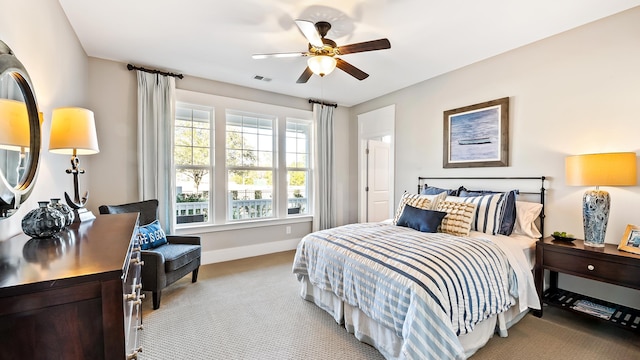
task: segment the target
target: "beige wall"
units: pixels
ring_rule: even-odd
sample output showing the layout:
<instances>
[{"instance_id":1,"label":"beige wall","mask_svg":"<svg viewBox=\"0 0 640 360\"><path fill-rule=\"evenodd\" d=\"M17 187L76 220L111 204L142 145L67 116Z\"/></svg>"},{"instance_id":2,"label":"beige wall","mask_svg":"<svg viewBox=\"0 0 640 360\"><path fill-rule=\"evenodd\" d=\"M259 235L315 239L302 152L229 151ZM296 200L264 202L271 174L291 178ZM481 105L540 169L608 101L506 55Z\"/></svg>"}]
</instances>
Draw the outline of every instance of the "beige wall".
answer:
<instances>
[{"instance_id":1,"label":"beige wall","mask_svg":"<svg viewBox=\"0 0 640 360\"><path fill-rule=\"evenodd\" d=\"M582 236L582 195L587 188L565 186L564 159L567 155L615 151L638 151L640 130L640 7L622 13L463 68L351 108L351 122L357 122L357 115L392 104L396 104L396 198L405 190L414 189L418 176L549 176L545 235L557 230L570 232ZM507 96L510 97L510 167L496 168L442 169L443 111ZM606 242L618 244L628 223L640 225L637 207L640 202L640 187L606 188L613 198ZM638 308L640 301L637 291L629 294L619 289L605 291L620 292ZM594 290L595 295L602 295L604 291ZM598 288L589 284L587 291Z\"/></svg>"},{"instance_id":2,"label":"beige wall","mask_svg":"<svg viewBox=\"0 0 640 360\"><path fill-rule=\"evenodd\" d=\"M73 197L72 177L64 172L70 165L68 156L51 154L47 151L51 112L55 108L65 106L77 106L88 107L86 91L88 84L87 67L88 60L57 1L23 0L0 0L0 40L4 41L13 51L26 68L32 81L39 109L44 115L42 134L41 166L32 195L13 217L0 221L0 241L21 232L21 219L30 210L37 207L37 200L48 200L53 197L64 197L65 190ZM81 176L81 188L89 188L91 174ZM87 158L81 158L81 165L87 165Z\"/></svg>"}]
</instances>

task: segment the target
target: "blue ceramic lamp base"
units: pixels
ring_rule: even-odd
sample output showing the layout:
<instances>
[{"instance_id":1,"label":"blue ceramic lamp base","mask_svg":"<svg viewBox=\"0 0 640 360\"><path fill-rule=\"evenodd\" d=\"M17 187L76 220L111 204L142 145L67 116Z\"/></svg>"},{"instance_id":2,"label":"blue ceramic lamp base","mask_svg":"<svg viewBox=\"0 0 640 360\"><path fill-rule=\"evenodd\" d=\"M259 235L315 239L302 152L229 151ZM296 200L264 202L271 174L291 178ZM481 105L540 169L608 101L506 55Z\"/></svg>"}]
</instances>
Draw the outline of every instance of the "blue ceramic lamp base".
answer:
<instances>
[{"instance_id":1,"label":"blue ceramic lamp base","mask_svg":"<svg viewBox=\"0 0 640 360\"><path fill-rule=\"evenodd\" d=\"M592 247L604 247L606 230L608 221L610 206L610 197L608 192L596 189L597 190L592 190L586 191L583 197L583 211L584 241L584 245Z\"/></svg>"}]
</instances>

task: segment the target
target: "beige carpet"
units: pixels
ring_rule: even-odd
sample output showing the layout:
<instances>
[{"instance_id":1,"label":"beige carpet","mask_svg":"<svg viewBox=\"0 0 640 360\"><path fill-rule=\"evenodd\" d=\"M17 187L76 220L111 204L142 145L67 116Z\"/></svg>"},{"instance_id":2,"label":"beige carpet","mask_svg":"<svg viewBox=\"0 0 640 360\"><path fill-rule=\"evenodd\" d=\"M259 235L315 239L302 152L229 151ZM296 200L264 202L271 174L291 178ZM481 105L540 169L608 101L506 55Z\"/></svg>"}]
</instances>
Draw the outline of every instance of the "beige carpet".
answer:
<instances>
[{"instance_id":1,"label":"beige carpet","mask_svg":"<svg viewBox=\"0 0 640 360\"><path fill-rule=\"evenodd\" d=\"M143 306L143 320L145 329L142 333L141 342L144 349L139 359L145 360L202 359L318 359L384 359L375 349L358 341L325 312L299 297L297 281L291 271L293 251L253 258L201 266L198 283L192 284L187 276L164 291L160 310L151 310L150 293ZM493 337L471 360L493 359L566 359L570 360L623 359L640 359L640 336L590 319L577 319L570 314L549 308L541 319L528 315L519 323L510 329L508 338Z\"/></svg>"}]
</instances>

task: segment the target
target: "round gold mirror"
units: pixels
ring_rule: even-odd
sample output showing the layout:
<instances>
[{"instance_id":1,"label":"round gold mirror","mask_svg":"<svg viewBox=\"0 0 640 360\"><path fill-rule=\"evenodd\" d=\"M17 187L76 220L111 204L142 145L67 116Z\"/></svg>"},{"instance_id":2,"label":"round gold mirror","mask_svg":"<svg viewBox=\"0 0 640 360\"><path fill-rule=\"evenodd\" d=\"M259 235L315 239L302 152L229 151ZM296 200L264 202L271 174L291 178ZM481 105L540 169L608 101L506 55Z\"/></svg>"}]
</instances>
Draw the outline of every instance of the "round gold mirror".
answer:
<instances>
[{"instance_id":1,"label":"round gold mirror","mask_svg":"<svg viewBox=\"0 0 640 360\"><path fill-rule=\"evenodd\" d=\"M7 218L16 212L20 205L27 199L33 188L38 168L41 143L40 118L36 100L28 73L22 64L4 42L0 41L0 220Z\"/></svg>"}]
</instances>

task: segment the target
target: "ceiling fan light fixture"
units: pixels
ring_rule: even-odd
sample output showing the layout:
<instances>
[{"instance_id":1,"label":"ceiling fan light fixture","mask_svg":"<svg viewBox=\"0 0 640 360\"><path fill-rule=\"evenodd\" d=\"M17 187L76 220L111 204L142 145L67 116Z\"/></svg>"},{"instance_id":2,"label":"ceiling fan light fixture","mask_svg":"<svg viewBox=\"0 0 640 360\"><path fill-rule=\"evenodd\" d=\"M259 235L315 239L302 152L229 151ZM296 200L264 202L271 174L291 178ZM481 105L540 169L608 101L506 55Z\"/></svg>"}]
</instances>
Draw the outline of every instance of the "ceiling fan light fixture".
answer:
<instances>
[{"instance_id":1,"label":"ceiling fan light fixture","mask_svg":"<svg viewBox=\"0 0 640 360\"><path fill-rule=\"evenodd\" d=\"M332 72L335 68L337 62L335 58L330 56L324 55L318 55L309 58L307 62L308 66L314 74L318 75L322 77Z\"/></svg>"}]
</instances>

